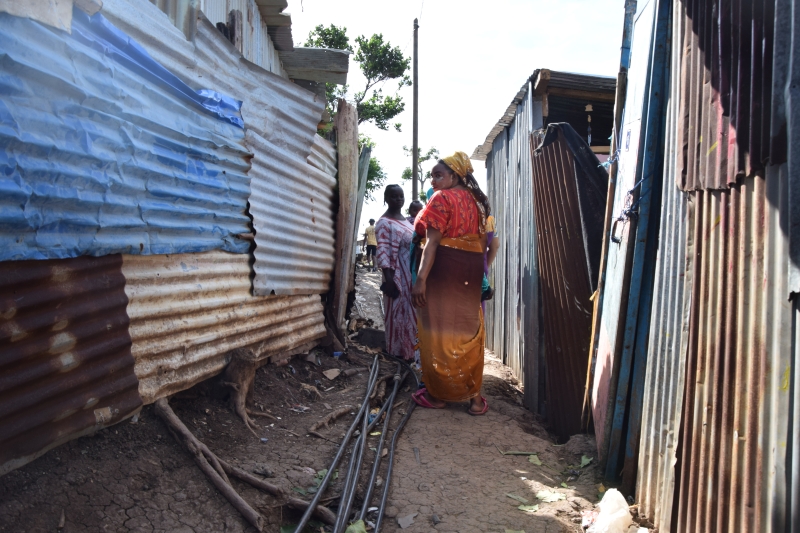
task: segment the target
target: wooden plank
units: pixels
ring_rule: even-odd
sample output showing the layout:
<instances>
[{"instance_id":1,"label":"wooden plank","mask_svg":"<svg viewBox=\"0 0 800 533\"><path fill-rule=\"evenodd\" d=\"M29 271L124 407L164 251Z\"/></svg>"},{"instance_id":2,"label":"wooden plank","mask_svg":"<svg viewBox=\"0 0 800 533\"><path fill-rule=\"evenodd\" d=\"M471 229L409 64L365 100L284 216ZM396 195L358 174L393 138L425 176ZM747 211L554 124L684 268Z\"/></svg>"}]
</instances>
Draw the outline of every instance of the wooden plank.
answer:
<instances>
[{"instance_id":1,"label":"wooden plank","mask_svg":"<svg viewBox=\"0 0 800 533\"><path fill-rule=\"evenodd\" d=\"M293 39L292 37L291 26L267 26L267 30L268 34L272 40L276 50L281 51L290 51L294 50Z\"/></svg>"},{"instance_id":2,"label":"wooden plank","mask_svg":"<svg viewBox=\"0 0 800 533\"><path fill-rule=\"evenodd\" d=\"M288 7L288 0L255 0L255 3L261 8L265 8L269 9L272 13L279 13Z\"/></svg>"},{"instance_id":3,"label":"wooden plank","mask_svg":"<svg viewBox=\"0 0 800 533\"><path fill-rule=\"evenodd\" d=\"M319 82L329 82L344 85L347 80L347 75L349 68L349 55L348 51L320 48L305 48L299 47L291 51L281 51L279 55L283 66L290 78L307 80Z\"/></svg>"},{"instance_id":4,"label":"wooden plank","mask_svg":"<svg viewBox=\"0 0 800 533\"><path fill-rule=\"evenodd\" d=\"M334 278L333 314L335 325L343 334L346 332L345 319L348 291L355 266L354 261L354 248L355 218L357 203L359 154L358 149L358 119L356 107L339 98L335 125L337 134L339 209L336 224L336 260Z\"/></svg>"},{"instance_id":5,"label":"wooden plank","mask_svg":"<svg viewBox=\"0 0 800 533\"><path fill-rule=\"evenodd\" d=\"M588 91L573 89L568 89L549 86L547 89L547 93L552 96L566 97L590 101L594 101L613 102L615 99L615 92L602 92Z\"/></svg>"},{"instance_id":6,"label":"wooden plank","mask_svg":"<svg viewBox=\"0 0 800 533\"><path fill-rule=\"evenodd\" d=\"M533 85L534 89L534 97L541 97L546 93L551 75L551 71L548 69L541 69L538 73Z\"/></svg>"},{"instance_id":7,"label":"wooden plank","mask_svg":"<svg viewBox=\"0 0 800 533\"><path fill-rule=\"evenodd\" d=\"M292 22L291 15L288 13L283 13L269 14L265 15L262 12L262 19L264 23L268 26L279 27L287 27L291 26Z\"/></svg>"}]
</instances>

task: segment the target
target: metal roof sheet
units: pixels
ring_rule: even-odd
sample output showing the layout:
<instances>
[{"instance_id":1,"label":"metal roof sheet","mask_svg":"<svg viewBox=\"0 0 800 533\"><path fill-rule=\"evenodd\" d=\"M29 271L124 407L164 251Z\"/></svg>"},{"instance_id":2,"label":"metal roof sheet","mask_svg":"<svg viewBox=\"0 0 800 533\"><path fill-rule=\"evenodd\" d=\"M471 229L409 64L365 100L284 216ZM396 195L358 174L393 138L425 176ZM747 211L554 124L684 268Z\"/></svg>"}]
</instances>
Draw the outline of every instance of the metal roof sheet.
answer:
<instances>
[{"instance_id":1,"label":"metal roof sheet","mask_svg":"<svg viewBox=\"0 0 800 533\"><path fill-rule=\"evenodd\" d=\"M31 461L55 446L120 421L136 412L142 405L137 389L126 310L127 302L119 255L54 260L0 262L0 475Z\"/></svg>"},{"instance_id":2,"label":"metal roof sheet","mask_svg":"<svg viewBox=\"0 0 800 533\"><path fill-rule=\"evenodd\" d=\"M330 142L317 135L308 160L300 159L287 150L282 150L249 131L246 140L256 154L251 172L253 180L250 206L256 235L254 292L259 295L320 294L328 292L334 265L334 247L335 243L333 202L334 198L336 161L335 152Z\"/></svg>"},{"instance_id":3,"label":"metal roof sheet","mask_svg":"<svg viewBox=\"0 0 800 533\"><path fill-rule=\"evenodd\" d=\"M130 321L131 352L135 361L135 372L139 379L139 392L145 404L187 388L222 371L229 360L231 350L250 347L261 362L270 357L302 352L326 334L321 298L317 295L260 297L252 295L250 289L250 257L246 255L214 251L209 253L148 256L123 255L122 271L126 279L125 291L129 300L127 311Z\"/></svg>"},{"instance_id":4,"label":"metal roof sheet","mask_svg":"<svg viewBox=\"0 0 800 533\"><path fill-rule=\"evenodd\" d=\"M485 160L492 149L493 141L501 131L513 122L517 107L526 95L529 81L535 83L540 72L545 71L549 76L548 86L571 90L599 93L606 93L612 100L616 89L616 77L599 76L553 71L546 69L536 69L514 97L506 110L487 136L484 142L475 148L470 159Z\"/></svg>"},{"instance_id":5,"label":"metal roof sheet","mask_svg":"<svg viewBox=\"0 0 800 533\"><path fill-rule=\"evenodd\" d=\"M137 254L204 251L217 248L246 253L249 244L234 237L250 230L245 210L249 189L249 159L236 100L212 91L197 91L183 82L99 14L92 17L75 8L71 35L27 19L0 14L0 52L6 64L0 79L0 104L3 108L0 131L0 167L4 176L0 198L0 217L6 230L0 237L0 260L45 259L127 252Z\"/></svg>"}]
</instances>

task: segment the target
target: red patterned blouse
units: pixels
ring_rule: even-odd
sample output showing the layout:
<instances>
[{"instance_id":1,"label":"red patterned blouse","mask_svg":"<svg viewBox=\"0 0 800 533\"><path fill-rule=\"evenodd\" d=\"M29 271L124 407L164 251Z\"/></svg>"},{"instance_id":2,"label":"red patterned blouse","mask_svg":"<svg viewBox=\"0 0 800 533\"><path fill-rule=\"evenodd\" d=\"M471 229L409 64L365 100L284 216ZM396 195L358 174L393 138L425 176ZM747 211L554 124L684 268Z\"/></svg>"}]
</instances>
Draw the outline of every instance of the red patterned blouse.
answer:
<instances>
[{"instance_id":1,"label":"red patterned blouse","mask_svg":"<svg viewBox=\"0 0 800 533\"><path fill-rule=\"evenodd\" d=\"M424 237L428 227L441 231L444 237L457 238L467 234L481 234L480 214L474 198L471 192L465 189L447 189L435 192L424 208L418 215L415 222L415 232Z\"/></svg>"}]
</instances>

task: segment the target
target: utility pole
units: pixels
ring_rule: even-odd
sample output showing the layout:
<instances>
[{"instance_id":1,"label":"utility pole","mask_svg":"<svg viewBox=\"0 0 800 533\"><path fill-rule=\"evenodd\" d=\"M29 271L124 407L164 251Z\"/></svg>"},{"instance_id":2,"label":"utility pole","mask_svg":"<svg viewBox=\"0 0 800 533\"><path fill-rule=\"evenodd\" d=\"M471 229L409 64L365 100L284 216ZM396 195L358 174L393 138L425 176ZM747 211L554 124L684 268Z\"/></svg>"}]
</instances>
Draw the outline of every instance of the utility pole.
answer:
<instances>
[{"instance_id":1,"label":"utility pole","mask_svg":"<svg viewBox=\"0 0 800 533\"><path fill-rule=\"evenodd\" d=\"M419 200L418 179L418 161L419 157L418 132L418 27L418 19L414 18L413 53L413 130L412 153L412 200Z\"/></svg>"}]
</instances>

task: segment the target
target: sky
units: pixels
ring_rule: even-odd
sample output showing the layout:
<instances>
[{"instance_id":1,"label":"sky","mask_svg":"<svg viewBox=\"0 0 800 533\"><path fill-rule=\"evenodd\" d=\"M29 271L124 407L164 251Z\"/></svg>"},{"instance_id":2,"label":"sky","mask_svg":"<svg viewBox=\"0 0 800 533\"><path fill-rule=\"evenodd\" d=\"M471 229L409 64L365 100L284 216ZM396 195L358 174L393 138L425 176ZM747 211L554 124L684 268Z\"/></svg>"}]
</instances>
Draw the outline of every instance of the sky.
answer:
<instances>
[{"instance_id":1,"label":"sky","mask_svg":"<svg viewBox=\"0 0 800 533\"><path fill-rule=\"evenodd\" d=\"M378 0L289 0L288 12L292 14L292 34L296 46L302 46L311 30L319 24L345 26L353 48L357 36L380 33L394 46L399 46L409 58L413 51L413 19L419 18L419 143L421 154L433 145L444 156L459 150L471 155L476 146L481 144L527 78L538 68L615 77L618 71L625 0L498 0L479 2L471 0L406 0L390 2ZM399 91L406 104L405 111L392 121L402 123L402 131L382 131L371 124L361 123L359 131L368 135L377 143L372 155L379 160L388 177L385 184L396 183L403 185L406 192L406 208L411 198L411 183L401 181L402 170L411 164L402 147L412 145L412 88L406 87ZM378 219L385 211L381 191L375 200L365 202L359 227L362 234L370 218ZM351 57L348 78L350 95L364 88L365 79ZM473 161L476 179L485 187L485 165L483 161ZM383 85L383 94L395 94L398 83L391 81Z\"/></svg>"}]
</instances>

